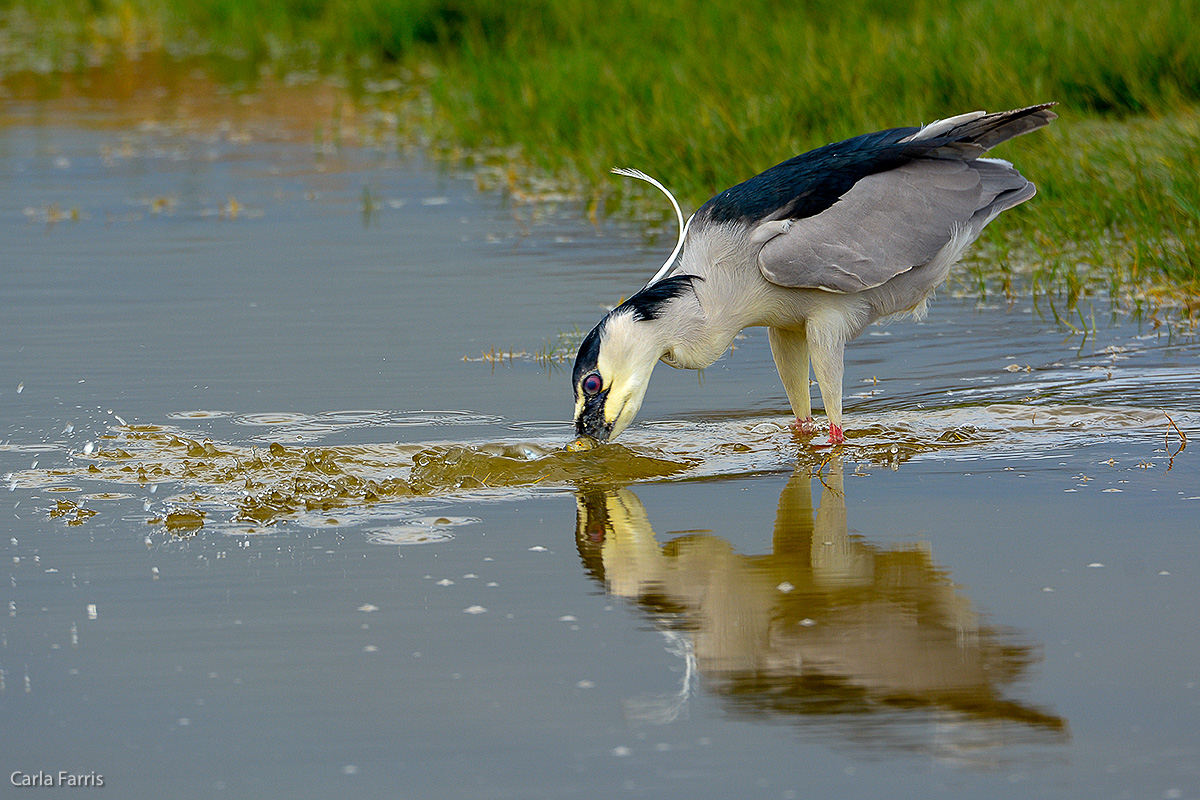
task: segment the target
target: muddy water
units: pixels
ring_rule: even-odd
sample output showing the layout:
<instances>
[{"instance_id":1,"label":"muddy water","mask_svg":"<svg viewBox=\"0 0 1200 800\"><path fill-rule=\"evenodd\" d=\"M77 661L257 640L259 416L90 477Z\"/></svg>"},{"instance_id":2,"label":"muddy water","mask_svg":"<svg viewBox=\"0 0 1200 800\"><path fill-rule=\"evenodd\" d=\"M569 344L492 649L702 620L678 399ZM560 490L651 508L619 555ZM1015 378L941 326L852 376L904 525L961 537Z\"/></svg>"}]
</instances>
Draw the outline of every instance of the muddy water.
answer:
<instances>
[{"instance_id":1,"label":"muddy water","mask_svg":"<svg viewBox=\"0 0 1200 800\"><path fill-rule=\"evenodd\" d=\"M1029 303L988 305L944 291L927 320L874 327L848 350L848 444L832 453L793 436L763 333L752 331L702 378L660 367L638 423L617 447L568 454L570 395L558 334L587 326L660 263L636 230L589 224L580 208L478 194L470 177L440 175L384 146L338 149L251 136L232 125L203 130L105 117L39 123L38 107L10 104L0 136L0 466L5 567L0 624L0 703L6 773L100 775L113 796L378 797L708 797L1194 797L1200 795L1200 556L1199 349L1194 331L1089 309L1065 327Z\"/></svg>"}]
</instances>

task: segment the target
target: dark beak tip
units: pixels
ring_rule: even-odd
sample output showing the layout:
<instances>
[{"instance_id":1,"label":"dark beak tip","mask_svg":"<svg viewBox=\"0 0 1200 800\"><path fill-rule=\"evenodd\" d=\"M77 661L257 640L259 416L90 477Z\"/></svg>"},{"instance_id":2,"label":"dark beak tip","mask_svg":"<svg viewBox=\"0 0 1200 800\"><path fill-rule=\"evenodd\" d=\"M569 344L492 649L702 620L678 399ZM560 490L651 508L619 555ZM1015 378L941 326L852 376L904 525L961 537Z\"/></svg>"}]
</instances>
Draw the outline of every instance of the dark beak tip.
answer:
<instances>
[{"instance_id":1,"label":"dark beak tip","mask_svg":"<svg viewBox=\"0 0 1200 800\"><path fill-rule=\"evenodd\" d=\"M581 438L588 438L594 445L603 444L610 439L613 426L605 421L604 411L608 390L589 398L574 420L574 424L577 441Z\"/></svg>"},{"instance_id":2,"label":"dark beak tip","mask_svg":"<svg viewBox=\"0 0 1200 800\"><path fill-rule=\"evenodd\" d=\"M585 416L575 420L575 428L576 438L567 446L567 450L584 450L591 449L608 441L610 437L611 427Z\"/></svg>"}]
</instances>

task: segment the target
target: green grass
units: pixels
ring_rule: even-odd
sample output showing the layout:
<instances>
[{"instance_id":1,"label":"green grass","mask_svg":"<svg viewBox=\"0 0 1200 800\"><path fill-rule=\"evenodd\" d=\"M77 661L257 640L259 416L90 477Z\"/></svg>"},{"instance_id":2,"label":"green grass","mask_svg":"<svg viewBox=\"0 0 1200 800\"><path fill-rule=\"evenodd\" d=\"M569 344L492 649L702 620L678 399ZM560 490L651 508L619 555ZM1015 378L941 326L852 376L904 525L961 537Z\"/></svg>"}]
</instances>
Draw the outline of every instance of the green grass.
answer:
<instances>
[{"instance_id":1,"label":"green grass","mask_svg":"<svg viewBox=\"0 0 1200 800\"><path fill-rule=\"evenodd\" d=\"M1064 296L1069 304L1087 293L1108 293L1122 304L1184 302L1200 294L1200 0L974 0L936 3L919 0L707 0L211 0L0 0L6 31L0 41L0 69L70 70L100 60L156 48L245 66L241 75L302 70L343 75L355 86L378 76L400 77L410 97L401 123L446 158L498 159L516 183L551 178L611 212L642 202L665 208L651 189L607 175L611 165L636 166L661 178L693 209L714 193L798 152L866 130L916 123L979 108L994 110L1055 99L1061 118L1051 128L1006 145L994 154L1014 161L1042 190L1037 200L997 221L979 263L990 281Z\"/></svg>"}]
</instances>

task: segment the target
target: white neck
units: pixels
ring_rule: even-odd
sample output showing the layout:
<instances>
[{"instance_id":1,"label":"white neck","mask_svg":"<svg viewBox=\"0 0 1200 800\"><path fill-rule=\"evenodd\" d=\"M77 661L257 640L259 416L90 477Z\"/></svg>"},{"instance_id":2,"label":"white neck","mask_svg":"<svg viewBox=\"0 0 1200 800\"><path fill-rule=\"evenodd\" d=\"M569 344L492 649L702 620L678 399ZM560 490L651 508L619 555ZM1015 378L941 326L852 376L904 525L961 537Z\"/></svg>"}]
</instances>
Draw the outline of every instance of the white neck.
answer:
<instances>
[{"instance_id":1,"label":"white neck","mask_svg":"<svg viewBox=\"0 0 1200 800\"><path fill-rule=\"evenodd\" d=\"M771 305L768 299L756 295L769 291L769 286L759 276L751 255L754 249L746 237L732 228L708 227L701 243L690 239L676 272L698 276L693 283L694 295L674 300L668 314L664 314L664 342L676 358L666 361L673 366L696 369L706 368L725 353L738 333L746 327L765 324L766 320L759 318L761 311Z\"/></svg>"}]
</instances>

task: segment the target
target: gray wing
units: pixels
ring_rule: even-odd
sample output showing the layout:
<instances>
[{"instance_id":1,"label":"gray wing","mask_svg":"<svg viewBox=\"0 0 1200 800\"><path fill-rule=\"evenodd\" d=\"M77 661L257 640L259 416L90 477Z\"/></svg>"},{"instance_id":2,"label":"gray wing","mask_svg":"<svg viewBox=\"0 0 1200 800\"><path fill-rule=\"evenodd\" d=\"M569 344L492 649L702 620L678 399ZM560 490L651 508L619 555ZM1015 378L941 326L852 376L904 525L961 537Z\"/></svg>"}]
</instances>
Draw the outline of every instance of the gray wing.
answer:
<instances>
[{"instance_id":1,"label":"gray wing","mask_svg":"<svg viewBox=\"0 0 1200 800\"><path fill-rule=\"evenodd\" d=\"M972 228L972 239L1000 212L1033 196L1035 187L1006 162L995 160L973 160L919 159L892 170L870 175L859 180L831 207L809 218L763 221L751 234L752 241L764 243L759 253L759 268L766 279L781 286L853 293L881 285L897 275L929 262L954 234L965 227Z\"/></svg>"}]
</instances>

